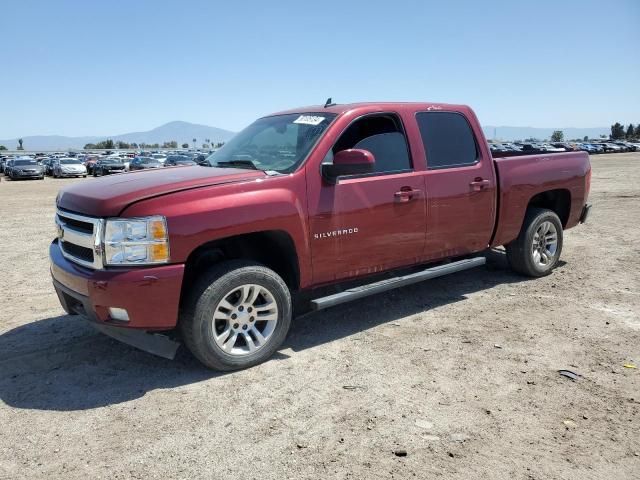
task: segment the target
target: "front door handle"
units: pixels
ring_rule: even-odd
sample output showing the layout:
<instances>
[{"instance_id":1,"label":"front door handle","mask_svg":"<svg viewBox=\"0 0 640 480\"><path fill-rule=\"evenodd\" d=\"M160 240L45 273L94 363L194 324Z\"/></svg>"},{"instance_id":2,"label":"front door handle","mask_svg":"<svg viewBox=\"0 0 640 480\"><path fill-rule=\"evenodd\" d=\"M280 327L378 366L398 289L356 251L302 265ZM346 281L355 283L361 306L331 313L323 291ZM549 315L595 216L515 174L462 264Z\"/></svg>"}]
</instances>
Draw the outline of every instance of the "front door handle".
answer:
<instances>
[{"instance_id":1,"label":"front door handle","mask_svg":"<svg viewBox=\"0 0 640 480\"><path fill-rule=\"evenodd\" d=\"M480 191L482 190L490 184L490 181L486 179L482 179L481 177L476 177L470 184L471 188L475 191Z\"/></svg>"},{"instance_id":2,"label":"front door handle","mask_svg":"<svg viewBox=\"0 0 640 480\"><path fill-rule=\"evenodd\" d=\"M420 195L421 191L419 190L413 189L409 187L403 187L401 190L394 193L394 198L395 202L400 203L405 203Z\"/></svg>"}]
</instances>

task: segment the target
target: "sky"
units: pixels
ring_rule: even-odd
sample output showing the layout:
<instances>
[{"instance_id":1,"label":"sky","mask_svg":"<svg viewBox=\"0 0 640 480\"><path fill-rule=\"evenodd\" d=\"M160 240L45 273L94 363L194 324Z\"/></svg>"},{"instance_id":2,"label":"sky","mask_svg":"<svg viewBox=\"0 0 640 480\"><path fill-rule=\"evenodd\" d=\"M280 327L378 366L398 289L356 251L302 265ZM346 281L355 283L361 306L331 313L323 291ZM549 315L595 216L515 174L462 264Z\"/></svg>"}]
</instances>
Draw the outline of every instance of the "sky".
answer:
<instances>
[{"instance_id":1,"label":"sky","mask_svg":"<svg viewBox=\"0 0 640 480\"><path fill-rule=\"evenodd\" d=\"M324 103L328 96L340 104L357 101L421 101L471 104L484 125L551 127L601 127L616 122L640 124L640 0L433 1L422 0L304 1L111 0L102 2L81 0L3 0L0 7L0 139L34 135L108 135L147 130L176 119L237 131L261 115L298 106Z\"/></svg>"}]
</instances>

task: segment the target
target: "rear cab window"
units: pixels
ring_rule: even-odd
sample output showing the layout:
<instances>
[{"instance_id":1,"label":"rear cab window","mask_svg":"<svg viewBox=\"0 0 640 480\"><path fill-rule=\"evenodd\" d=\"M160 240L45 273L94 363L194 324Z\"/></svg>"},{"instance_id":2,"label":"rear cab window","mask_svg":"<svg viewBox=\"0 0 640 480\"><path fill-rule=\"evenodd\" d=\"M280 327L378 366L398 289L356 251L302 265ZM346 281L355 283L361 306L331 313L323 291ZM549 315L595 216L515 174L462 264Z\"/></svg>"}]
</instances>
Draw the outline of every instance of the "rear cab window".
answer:
<instances>
[{"instance_id":1,"label":"rear cab window","mask_svg":"<svg viewBox=\"0 0 640 480\"><path fill-rule=\"evenodd\" d=\"M469 122L463 114L455 112L439 112L416 112L416 119L424 148L428 170L462 167L474 165L479 162L479 148L473 131Z\"/></svg>"}]
</instances>

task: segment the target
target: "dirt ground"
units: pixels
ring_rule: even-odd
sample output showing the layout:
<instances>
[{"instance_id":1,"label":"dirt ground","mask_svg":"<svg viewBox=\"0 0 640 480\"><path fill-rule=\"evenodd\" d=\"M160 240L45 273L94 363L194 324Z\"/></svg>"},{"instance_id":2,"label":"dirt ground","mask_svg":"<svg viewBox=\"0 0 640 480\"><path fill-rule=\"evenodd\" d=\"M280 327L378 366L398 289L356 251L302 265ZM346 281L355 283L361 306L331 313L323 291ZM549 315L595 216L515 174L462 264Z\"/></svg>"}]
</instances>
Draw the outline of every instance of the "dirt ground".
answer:
<instances>
[{"instance_id":1,"label":"dirt ground","mask_svg":"<svg viewBox=\"0 0 640 480\"><path fill-rule=\"evenodd\" d=\"M490 252L488 267L456 274L296 319L283 349L273 360L245 371L225 374L210 373L182 349L175 362L153 357L98 334L80 318L64 315L52 288L48 270L48 245L54 234L54 199L60 186L94 179L0 182L0 478L196 478L279 479L360 478L621 479L640 477L640 153L593 157L592 214L588 223L566 233L561 265L551 276L533 281L510 274L502 251ZM576 382L558 375L558 369L569 369L582 375Z\"/></svg>"}]
</instances>

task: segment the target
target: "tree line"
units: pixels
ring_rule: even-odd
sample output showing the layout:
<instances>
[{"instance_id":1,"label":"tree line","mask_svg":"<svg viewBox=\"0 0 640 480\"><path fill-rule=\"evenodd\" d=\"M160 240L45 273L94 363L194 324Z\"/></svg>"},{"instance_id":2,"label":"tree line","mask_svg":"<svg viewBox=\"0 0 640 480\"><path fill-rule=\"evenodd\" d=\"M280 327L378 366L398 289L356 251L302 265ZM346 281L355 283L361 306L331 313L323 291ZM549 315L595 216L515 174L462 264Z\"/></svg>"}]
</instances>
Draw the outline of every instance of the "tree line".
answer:
<instances>
[{"instance_id":1,"label":"tree line","mask_svg":"<svg viewBox=\"0 0 640 480\"><path fill-rule=\"evenodd\" d=\"M640 141L640 123L636 126L629 124L627 128L618 122L617 122L611 126L611 132L609 136L610 140ZM550 137L550 142L564 142L564 132L561 130L555 130ZM574 139L569 141L582 141L586 142L589 141L588 136L584 136L583 139ZM536 139L530 138L532 139L525 139L525 141L539 141ZM606 141L606 135L601 135L600 138Z\"/></svg>"},{"instance_id":2,"label":"tree line","mask_svg":"<svg viewBox=\"0 0 640 480\"><path fill-rule=\"evenodd\" d=\"M161 144L157 143L129 143L122 141L113 142L112 138L95 143L87 143L83 148L86 150L100 150L123 149L121 150L130 149L156 149L160 148L167 149L178 149L178 142L174 140L165 142ZM217 143L202 143L202 149L215 148L220 148L225 142L219 142ZM181 148L186 149L190 146L188 143L182 143Z\"/></svg>"},{"instance_id":3,"label":"tree line","mask_svg":"<svg viewBox=\"0 0 640 480\"><path fill-rule=\"evenodd\" d=\"M611 125L611 131L610 138L614 140L640 140L640 123L634 127L634 124L629 124L626 130L624 126L618 122L614 123L616 124Z\"/></svg>"}]
</instances>

